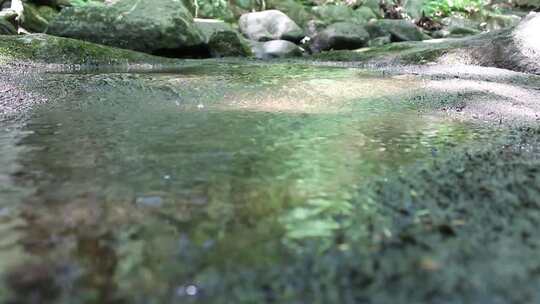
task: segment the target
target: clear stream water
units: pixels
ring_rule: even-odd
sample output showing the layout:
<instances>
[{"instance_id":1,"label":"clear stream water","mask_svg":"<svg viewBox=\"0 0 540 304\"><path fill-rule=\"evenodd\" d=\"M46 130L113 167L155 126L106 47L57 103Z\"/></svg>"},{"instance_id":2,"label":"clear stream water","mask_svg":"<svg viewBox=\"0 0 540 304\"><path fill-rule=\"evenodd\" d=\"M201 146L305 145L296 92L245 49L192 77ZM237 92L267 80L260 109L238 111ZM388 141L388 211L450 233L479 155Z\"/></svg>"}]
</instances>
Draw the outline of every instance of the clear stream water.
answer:
<instances>
[{"instance_id":1,"label":"clear stream water","mask_svg":"<svg viewBox=\"0 0 540 304\"><path fill-rule=\"evenodd\" d=\"M261 297L252 286L264 285L271 272L286 272L290 263L307 250L337 247L336 239L352 220L365 213L377 213L377 203L359 194L371 180L420 161L429 161L453 147L478 142L492 135L484 128L462 122L428 109L418 100L423 91L423 81L414 77L390 76L377 72L356 69L277 64L271 65L212 64L157 73L78 73L42 74L34 80L33 89L47 99L16 119L4 119L0 123L0 273L3 277L0 300L17 299L13 303L166 303L210 302L213 296L235 294L234 298L255 302ZM340 243L339 250L347 250L347 244Z\"/></svg>"}]
</instances>

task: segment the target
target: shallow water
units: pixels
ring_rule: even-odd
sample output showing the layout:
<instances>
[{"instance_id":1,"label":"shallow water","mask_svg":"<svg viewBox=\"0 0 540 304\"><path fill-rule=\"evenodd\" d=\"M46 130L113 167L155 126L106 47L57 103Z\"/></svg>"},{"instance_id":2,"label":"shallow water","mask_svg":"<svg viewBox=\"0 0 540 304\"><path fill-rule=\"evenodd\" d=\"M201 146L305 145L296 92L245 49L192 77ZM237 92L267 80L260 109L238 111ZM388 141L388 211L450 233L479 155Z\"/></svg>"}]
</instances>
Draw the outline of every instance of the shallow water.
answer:
<instances>
[{"instance_id":1,"label":"shallow water","mask_svg":"<svg viewBox=\"0 0 540 304\"><path fill-rule=\"evenodd\" d=\"M430 161L455 146L477 143L494 135L491 130L425 109L416 96L425 88L422 79L406 76L388 76L381 73L356 69L277 64L273 65L213 64L152 73L84 73L42 74L34 85L35 91L46 96L47 102L34 106L23 118L4 120L0 125L0 271L4 276L4 287L0 288L0 300L11 298L24 303L145 303L228 302L229 297L246 302L270 301L267 283L280 277L299 256L310 250L347 250L347 244L340 239L351 223L364 215L376 216L378 205L364 194L366 185L377 177L394 172L417 161ZM363 231L354 231L360 239Z\"/></svg>"}]
</instances>

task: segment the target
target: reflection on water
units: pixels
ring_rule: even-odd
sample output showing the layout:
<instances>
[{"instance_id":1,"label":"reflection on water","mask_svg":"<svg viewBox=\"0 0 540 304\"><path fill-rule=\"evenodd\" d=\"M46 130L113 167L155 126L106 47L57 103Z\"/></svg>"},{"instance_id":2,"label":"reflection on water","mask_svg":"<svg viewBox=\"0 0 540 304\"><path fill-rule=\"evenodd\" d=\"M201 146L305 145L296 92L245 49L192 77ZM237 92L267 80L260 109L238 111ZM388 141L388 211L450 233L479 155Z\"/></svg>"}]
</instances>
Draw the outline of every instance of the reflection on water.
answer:
<instances>
[{"instance_id":1,"label":"reflection on water","mask_svg":"<svg viewBox=\"0 0 540 304\"><path fill-rule=\"evenodd\" d=\"M0 289L0 300L15 299L14 303L146 303L225 302L234 298L248 303L273 300L269 283L291 275L293 261L308 250L347 249L343 234L359 216L377 216L377 205L367 197L359 197L357 193L374 176L396 170L419 159L431 159L448 147L480 139L483 133L471 126L418 110L407 101L423 84L413 78L386 78L376 73L349 69L278 65L269 66L209 65L202 68L155 74L61 74L44 76L49 102L35 107L25 122L3 123L0 138L0 271L6 281ZM298 286L280 291L295 293ZM363 231L354 231L361 238Z\"/></svg>"}]
</instances>

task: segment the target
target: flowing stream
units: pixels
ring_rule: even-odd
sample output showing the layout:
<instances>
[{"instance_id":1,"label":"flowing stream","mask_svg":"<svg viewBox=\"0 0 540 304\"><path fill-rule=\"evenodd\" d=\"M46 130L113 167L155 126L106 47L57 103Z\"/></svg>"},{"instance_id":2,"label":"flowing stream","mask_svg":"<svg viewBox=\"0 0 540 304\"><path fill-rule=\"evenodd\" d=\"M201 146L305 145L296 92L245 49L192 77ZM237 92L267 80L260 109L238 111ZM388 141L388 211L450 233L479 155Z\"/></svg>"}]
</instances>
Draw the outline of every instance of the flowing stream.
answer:
<instances>
[{"instance_id":1,"label":"flowing stream","mask_svg":"<svg viewBox=\"0 0 540 304\"><path fill-rule=\"evenodd\" d=\"M148 73L83 72L75 73L44 73L34 78L34 91L44 100L19 117L0 120L0 273L3 277L0 300L15 299L13 303L153 303L227 302L228 297L253 304L263 299L271 302L270 285L287 275L295 276L299 258L310 251L347 250L347 243L340 238L362 216L377 217L378 205L365 192L370 181L418 162L428 162L454 147L480 143L494 134L493 130L447 116L427 107L421 97L425 89L425 81L413 76L393 76L378 72L352 68L320 67L297 64L264 64L206 63L198 66ZM368 227L354 231L361 239Z\"/></svg>"}]
</instances>

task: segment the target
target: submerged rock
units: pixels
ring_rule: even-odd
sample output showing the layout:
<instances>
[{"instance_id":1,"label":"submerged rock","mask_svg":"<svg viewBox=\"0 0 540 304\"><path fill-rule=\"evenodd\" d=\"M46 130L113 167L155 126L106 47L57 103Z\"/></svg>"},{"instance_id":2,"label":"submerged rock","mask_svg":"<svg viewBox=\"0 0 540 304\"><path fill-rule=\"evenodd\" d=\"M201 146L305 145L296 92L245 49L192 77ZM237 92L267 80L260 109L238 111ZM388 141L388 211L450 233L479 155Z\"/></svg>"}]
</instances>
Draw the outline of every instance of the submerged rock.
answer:
<instances>
[{"instance_id":1,"label":"submerged rock","mask_svg":"<svg viewBox=\"0 0 540 304\"><path fill-rule=\"evenodd\" d=\"M82 7L73 7L64 9L60 14L49 26L47 33L53 35L79 39L96 43L128 49L173 57L181 57L196 53L202 47L203 39L200 33L194 25L192 16L182 2L173 0L134 1L126 0L120 0L111 4L105 5L90 5Z\"/></svg>"},{"instance_id":2,"label":"submerged rock","mask_svg":"<svg viewBox=\"0 0 540 304\"><path fill-rule=\"evenodd\" d=\"M294 42L299 42L304 36L304 31L289 17L280 11L276 10L267 10L267 11L248 13L241 16L239 22L239 26L242 33L248 38L252 40L259 41L282 40L286 40Z\"/></svg>"},{"instance_id":3,"label":"submerged rock","mask_svg":"<svg viewBox=\"0 0 540 304\"><path fill-rule=\"evenodd\" d=\"M336 50L349 49L357 49L366 46L370 37L369 33L364 28L364 26L355 23L343 22L339 22L331 25L314 37L311 43L310 48L312 52L318 52L332 49Z\"/></svg>"}]
</instances>

